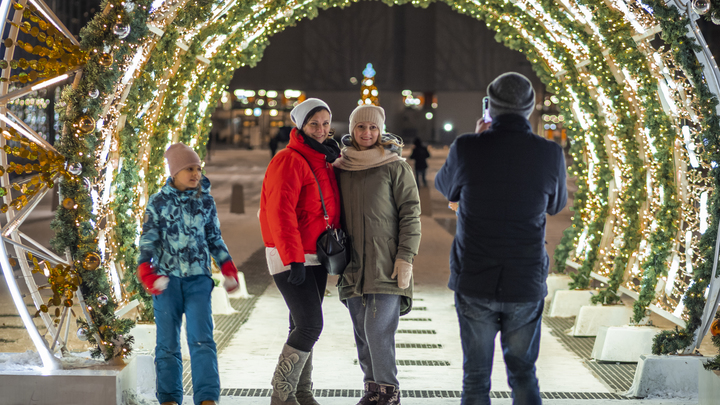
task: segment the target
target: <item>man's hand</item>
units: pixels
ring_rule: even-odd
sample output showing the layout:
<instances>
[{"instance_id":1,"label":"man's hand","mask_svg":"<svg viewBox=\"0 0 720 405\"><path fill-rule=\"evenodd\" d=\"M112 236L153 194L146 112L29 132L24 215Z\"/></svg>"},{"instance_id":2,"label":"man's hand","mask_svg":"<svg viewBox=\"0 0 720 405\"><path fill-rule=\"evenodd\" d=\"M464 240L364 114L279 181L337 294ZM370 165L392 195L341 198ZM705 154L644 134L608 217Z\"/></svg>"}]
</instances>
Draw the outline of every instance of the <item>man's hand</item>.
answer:
<instances>
[{"instance_id":1,"label":"man's hand","mask_svg":"<svg viewBox=\"0 0 720 405\"><path fill-rule=\"evenodd\" d=\"M449 208L454 211L457 212L459 206L459 202L449 202L448 207Z\"/></svg>"},{"instance_id":2,"label":"man's hand","mask_svg":"<svg viewBox=\"0 0 720 405\"><path fill-rule=\"evenodd\" d=\"M485 123L484 118L480 118L476 123L476 127L475 132L478 133L484 132L486 130L490 128L491 124L491 122L486 122Z\"/></svg>"}]
</instances>

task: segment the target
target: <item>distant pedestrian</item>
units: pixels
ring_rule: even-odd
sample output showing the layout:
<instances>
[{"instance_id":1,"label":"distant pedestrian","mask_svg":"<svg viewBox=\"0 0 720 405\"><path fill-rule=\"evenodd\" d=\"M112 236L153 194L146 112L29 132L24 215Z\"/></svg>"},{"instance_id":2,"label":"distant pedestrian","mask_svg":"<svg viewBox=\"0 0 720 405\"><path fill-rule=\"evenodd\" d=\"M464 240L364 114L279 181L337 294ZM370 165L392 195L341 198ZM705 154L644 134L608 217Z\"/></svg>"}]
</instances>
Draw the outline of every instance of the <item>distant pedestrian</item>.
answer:
<instances>
[{"instance_id":1,"label":"distant pedestrian","mask_svg":"<svg viewBox=\"0 0 720 405\"><path fill-rule=\"evenodd\" d=\"M318 99L310 98L296 106L291 112L291 116L297 127L291 129L288 146L276 154L267 168L262 187L259 213L268 266L276 285L283 297L290 312L288 336L272 379L271 405L317 405L312 393L312 350L323 329L322 303L327 282L328 273L318 260L316 242L328 223L336 228L340 228L340 197L332 163L339 156L340 150L337 142L328 138L332 114L326 103ZM328 217L324 217L320 194L324 199Z\"/></svg>"},{"instance_id":2,"label":"distant pedestrian","mask_svg":"<svg viewBox=\"0 0 720 405\"><path fill-rule=\"evenodd\" d=\"M205 405L218 404L220 388L216 346L213 336L211 294L214 284L211 274L211 257L220 264L227 291L238 289L238 273L221 235L214 198L210 195L210 182L201 172L199 156L189 147L181 143L170 145L165 154L171 175L159 192L151 196L146 209L142 235L139 244L140 251L138 277L148 292L152 294L157 336L155 359L157 380L156 397L162 405L181 404L183 399L182 362L180 343L180 333L183 313L185 314L187 326L187 338L191 361L194 403Z\"/></svg>"},{"instance_id":3,"label":"distant pedestrian","mask_svg":"<svg viewBox=\"0 0 720 405\"><path fill-rule=\"evenodd\" d=\"M421 138L415 138L414 143L414 147L412 152L410 156L410 159L415 161L415 176L418 187L420 186L420 182L422 178L422 186L427 187L426 175L426 171L428 167L427 160L430 156L428 149L423 144Z\"/></svg>"},{"instance_id":4,"label":"distant pedestrian","mask_svg":"<svg viewBox=\"0 0 720 405\"><path fill-rule=\"evenodd\" d=\"M283 126L278 128L278 132L271 138L269 142L269 146L271 153L271 158L275 156L280 143L288 142L290 138L290 134L292 130L292 127L287 126Z\"/></svg>"},{"instance_id":5,"label":"distant pedestrian","mask_svg":"<svg viewBox=\"0 0 720 405\"><path fill-rule=\"evenodd\" d=\"M342 157L335 162L343 205L343 223L352 242L351 260L338 283L340 298L348 308L352 319L359 363L364 375L364 395L357 405L400 405L400 394L395 355L395 337L400 317L411 311L413 294L412 271L413 258L417 255L421 237L419 196L410 166L400 155L403 144L400 138L390 134L381 134L385 118L384 109L371 105L364 105L356 108L350 116L350 134L342 137Z\"/></svg>"},{"instance_id":6,"label":"distant pedestrian","mask_svg":"<svg viewBox=\"0 0 720 405\"><path fill-rule=\"evenodd\" d=\"M539 351L541 324L549 262L544 243L546 214L555 215L566 205L566 167L561 147L534 134L528 119L535 107L535 93L529 80L518 73L507 73L498 77L488 86L489 108L492 124L478 122L478 133L462 135L452 144L447 160L435 177L435 186L449 201L459 202L457 229L451 252L449 287L454 291L464 358L462 405L490 404L489 397L495 338L500 331L502 348L514 404L541 404L535 365Z\"/></svg>"}]
</instances>

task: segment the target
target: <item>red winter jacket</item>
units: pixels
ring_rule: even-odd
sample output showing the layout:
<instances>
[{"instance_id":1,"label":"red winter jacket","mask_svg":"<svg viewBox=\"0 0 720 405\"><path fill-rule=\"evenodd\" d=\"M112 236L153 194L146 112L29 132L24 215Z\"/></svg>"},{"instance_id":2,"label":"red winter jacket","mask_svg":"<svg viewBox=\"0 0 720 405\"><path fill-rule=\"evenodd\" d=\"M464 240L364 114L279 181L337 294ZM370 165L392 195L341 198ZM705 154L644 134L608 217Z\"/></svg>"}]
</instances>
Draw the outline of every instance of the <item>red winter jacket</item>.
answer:
<instances>
[{"instance_id":1,"label":"red winter jacket","mask_svg":"<svg viewBox=\"0 0 720 405\"><path fill-rule=\"evenodd\" d=\"M260 207L260 218L263 240L266 247L276 247L284 266L294 262L305 262L304 253L316 254L316 242L319 236L326 228L323 211L316 181L312 175L313 171L321 187L330 223L337 229L340 225L340 197L337 183L332 165L326 162L325 155L309 147L295 127L290 134L290 141L287 147L276 154L267 168L262 187ZM312 165L312 173L308 164Z\"/></svg>"}]
</instances>

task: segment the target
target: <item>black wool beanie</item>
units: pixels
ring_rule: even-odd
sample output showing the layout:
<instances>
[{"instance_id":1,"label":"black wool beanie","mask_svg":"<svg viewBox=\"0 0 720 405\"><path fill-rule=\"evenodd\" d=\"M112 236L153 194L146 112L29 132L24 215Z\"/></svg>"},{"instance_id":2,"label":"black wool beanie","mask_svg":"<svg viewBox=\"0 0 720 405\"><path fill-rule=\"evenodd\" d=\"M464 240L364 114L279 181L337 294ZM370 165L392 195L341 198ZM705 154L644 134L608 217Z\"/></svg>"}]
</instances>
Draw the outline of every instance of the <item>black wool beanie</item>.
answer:
<instances>
[{"instance_id":1,"label":"black wool beanie","mask_svg":"<svg viewBox=\"0 0 720 405\"><path fill-rule=\"evenodd\" d=\"M515 72L509 72L501 75L491 82L487 89L487 94L489 98L489 113L492 118L505 114L517 114L529 119L535 107L535 93L531 82L524 76Z\"/></svg>"}]
</instances>

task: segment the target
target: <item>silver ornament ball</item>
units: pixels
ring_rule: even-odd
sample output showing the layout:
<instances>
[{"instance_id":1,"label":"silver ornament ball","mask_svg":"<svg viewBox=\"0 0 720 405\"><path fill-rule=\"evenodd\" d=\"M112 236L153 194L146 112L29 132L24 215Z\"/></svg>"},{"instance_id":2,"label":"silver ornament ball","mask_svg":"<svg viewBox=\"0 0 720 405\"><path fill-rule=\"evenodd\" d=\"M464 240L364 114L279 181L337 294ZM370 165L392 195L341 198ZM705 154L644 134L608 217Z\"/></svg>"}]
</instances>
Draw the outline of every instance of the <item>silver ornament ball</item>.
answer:
<instances>
[{"instance_id":1,"label":"silver ornament ball","mask_svg":"<svg viewBox=\"0 0 720 405\"><path fill-rule=\"evenodd\" d=\"M711 15L711 20L714 24L719 25L720 25L720 10L715 10Z\"/></svg>"},{"instance_id":2,"label":"silver ornament ball","mask_svg":"<svg viewBox=\"0 0 720 405\"><path fill-rule=\"evenodd\" d=\"M105 295L100 295L97 300L99 304L103 306L107 304L108 300L108 297Z\"/></svg>"},{"instance_id":3,"label":"silver ornament ball","mask_svg":"<svg viewBox=\"0 0 720 405\"><path fill-rule=\"evenodd\" d=\"M92 89L88 94L90 97L94 99L98 97L99 95L99 90L97 89Z\"/></svg>"},{"instance_id":4,"label":"silver ornament ball","mask_svg":"<svg viewBox=\"0 0 720 405\"><path fill-rule=\"evenodd\" d=\"M123 39L127 37L130 33L130 26L119 23L116 23L113 28L113 32L119 39Z\"/></svg>"},{"instance_id":5,"label":"silver ornament ball","mask_svg":"<svg viewBox=\"0 0 720 405\"><path fill-rule=\"evenodd\" d=\"M710 0L693 0L692 4L692 8L697 14L702 15L706 14L711 9L711 5Z\"/></svg>"},{"instance_id":6,"label":"silver ornament ball","mask_svg":"<svg viewBox=\"0 0 720 405\"><path fill-rule=\"evenodd\" d=\"M77 336L79 340L83 341L87 341L87 339L88 339L86 330L83 328L79 328L77 331Z\"/></svg>"},{"instance_id":7,"label":"silver ornament ball","mask_svg":"<svg viewBox=\"0 0 720 405\"><path fill-rule=\"evenodd\" d=\"M74 175L80 175L82 172L83 167L82 164L78 163L72 163L68 165L67 170L70 173Z\"/></svg>"}]
</instances>

